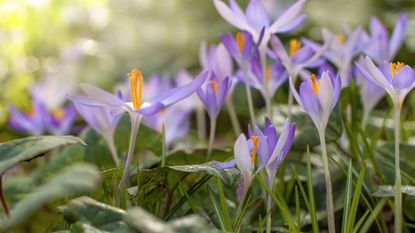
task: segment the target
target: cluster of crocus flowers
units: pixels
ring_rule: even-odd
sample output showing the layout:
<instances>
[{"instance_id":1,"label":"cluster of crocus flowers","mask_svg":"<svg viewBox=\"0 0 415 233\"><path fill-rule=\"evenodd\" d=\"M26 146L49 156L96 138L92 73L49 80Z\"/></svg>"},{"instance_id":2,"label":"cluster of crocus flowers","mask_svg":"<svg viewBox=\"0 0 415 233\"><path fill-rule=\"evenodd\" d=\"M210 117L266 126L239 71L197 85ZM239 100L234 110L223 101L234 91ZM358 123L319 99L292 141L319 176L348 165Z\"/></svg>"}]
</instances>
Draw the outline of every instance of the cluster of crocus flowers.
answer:
<instances>
[{"instance_id":1,"label":"cluster of crocus flowers","mask_svg":"<svg viewBox=\"0 0 415 233\"><path fill-rule=\"evenodd\" d=\"M57 97L48 95L47 88L48 88L47 84L54 81L51 77L42 79L31 88L30 93L32 101L31 106L25 111L20 110L10 103L9 108L9 112L8 123L13 129L33 135L37 136L41 135L47 131L54 135L64 135L70 133L72 128L73 123L76 117L76 110L72 104L63 105L63 101ZM56 103L51 104L47 103L50 99L55 101Z\"/></svg>"},{"instance_id":2,"label":"cluster of crocus flowers","mask_svg":"<svg viewBox=\"0 0 415 233\"><path fill-rule=\"evenodd\" d=\"M123 176L120 181L119 187L122 187L127 179L129 174L129 169L132 159L136 138L141 121L143 115L152 115L169 106L193 94L206 80L208 76L208 72L202 72L191 82L185 85L164 91L164 92L148 99L143 100L143 84L144 82L142 72L137 69L133 69L128 75L130 83L130 92L131 100L126 101L122 99L120 95L115 95L89 84L81 84L81 88L88 97L89 98L78 98L77 102L81 104L90 106L107 107L113 108L112 114L120 114L126 111L130 115L131 127L130 143L126 161L124 168Z\"/></svg>"}]
</instances>

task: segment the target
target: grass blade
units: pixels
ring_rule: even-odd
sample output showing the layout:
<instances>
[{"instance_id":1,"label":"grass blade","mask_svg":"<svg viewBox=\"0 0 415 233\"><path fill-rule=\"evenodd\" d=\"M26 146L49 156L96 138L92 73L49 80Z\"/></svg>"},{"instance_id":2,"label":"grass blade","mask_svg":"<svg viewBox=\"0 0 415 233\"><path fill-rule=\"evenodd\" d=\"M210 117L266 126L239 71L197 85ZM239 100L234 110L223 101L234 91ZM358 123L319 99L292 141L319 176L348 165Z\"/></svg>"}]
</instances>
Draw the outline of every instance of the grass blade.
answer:
<instances>
[{"instance_id":1,"label":"grass blade","mask_svg":"<svg viewBox=\"0 0 415 233\"><path fill-rule=\"evenodd\" d=\"M352 162L350 158L349 157L349 162L347 178L346 189L346 193L344 201L344 205L343 216L341 232L343 233L347 233L348 227L347 223L349 222L349 211L350 211L352 188L353 188L352 181L353 174L352 173Z\"/></svg>"}]
</instances>

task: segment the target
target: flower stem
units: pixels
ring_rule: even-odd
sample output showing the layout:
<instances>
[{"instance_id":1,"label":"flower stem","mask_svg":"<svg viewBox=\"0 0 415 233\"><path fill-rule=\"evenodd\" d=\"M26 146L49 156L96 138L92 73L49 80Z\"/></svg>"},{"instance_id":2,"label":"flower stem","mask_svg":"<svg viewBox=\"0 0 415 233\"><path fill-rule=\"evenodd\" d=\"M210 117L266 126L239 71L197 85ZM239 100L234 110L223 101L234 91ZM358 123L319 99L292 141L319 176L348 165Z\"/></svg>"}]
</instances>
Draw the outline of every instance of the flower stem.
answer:
<instances>
[{"instance_id":1,"label":"flower stem","mask_svg":"<svg viewBox=\"0 0 415 233\"><path fill-rule=\"evenodd\" d=\"M244 65L243 68L244 75L245 81L245 89L246 91L248 104L250 115L252 127L255 129L256 124L256 120L254 110L252 98L251 92L249 84L248 70L247 65Z\"/></svg>"},{"instance_id":2,"label":"flower stem","mask_svg":"<svg viewBox=\"0 0 415 233\"><path fill-rule=\"evenodd\" d=\"M3 188L3 175L1 175L0 178L0 200L4 211L7 217L10 217L10 214L6 198L5 199Z\"/></svg>"},{"instance_id":3,"label":"flower stem","mask_svg":"<svg viewBox=\"0 0 415 233\"><path fill-rule=\"evenodd\" d=\"M268 80L266 76L267 63L266 56L266 47L261 47L259 48L261 67L263 72L262 73L263 78L262 76L263 83L262 83L264 91L264 96L266 107L266 111L272 122L273 117L271 96L270 95L268 85Z\"/></svg>"},{"instance_id":4,"label":"flower stem","mask_svg":"<svg viewBox=\"0 0 415 233\"><path fill-rule=\"evenodd\" d=\"M327 151L325 136L325 132L323 128L322 130L319 130L319 134L321 146L325 176L326 188L326 207L327 211L328 231L330 233L335 233L335 227L334 208L333 199L332 186L330 173L329 169L329 165Z\"/></svg>"},{"instance_id":5,"label":"flower stem","mask_svg":"<svg viewBox=\"0 0 415 233\"><path fill-rule=\"evenodd\" d=\"M226 97L226 102L225 102L229 115L231 122L232 125L236 136L238 136L241 132L240 124L235 110L234 105L232 101L232 94L231 92L227 98Z\"/></svg>"},{"instance_id":6,"label":"flower stem","mask_svg":"<svg viewBox=\"0 0 415 233\"><path fill-rule=\"evenodd\" d=\"M290 89L288 89L288 96L287 113L287 117L290 121L291 120L292 112L293 99L293 95ZM291 77L293 81L294 85L297 79L297 77L296 73L293 73L293 75Z\"/></svg>"},{"instance_id":7,"label":"flower stem","mask_svg":"<svg viewBox=\"0 0 415 233\"><path fill-rule=\"evenodd\" d=\"M203 141L206 139L206 117L205 112L203 106L200 105L202 104L198 104L196 108L197 127L198 133L198 138Z\"/></svg>"},{"instance_id":8,"label":"flower stem","mask_svg":"<svg viewBox=\"0 0 415 233\"><path fill-rule=\"evenodd\" d=\"M210 131L208 147L208 153L207 151L206 161L209 161L210 159L211 154L214 140L215 136L216 126L216 118L211 118L210 121Z\"/></svg>"},{"instance_id":9,"label":"flower stem","mask_svg":"<svg viewBox=\"0 0 415 233\"><path fill-rule=\"evenodd\" d=\"M402 232L402 199L401 184L400 161L400 147L399 149L400 143L400 116L402 104L401 103L397 103L394 107L394 116L395 138L395 194L394 198L395 204L395 215L394 232Z\"/></svg>"},{"instance_id":10,"label":"flower stem","mask_svg":"<svg viewBox=\"0 0 415 233\"><path fill-rule=\"evenodd\" d=\"M129 173L129 168L131 164L134 151L135 144L138 131L141 121L142 115L138 115L134 113L132 113L131 115L130 113L131 126L131 130L129 146L127 157L122 177L118 185L119 188L122 189L128 177Z\"/></svg>"},{"instance_id":11,"label":"flower stem","mask_svg":"<svg viewBox=\"0 0 415 233\"><path fill-rule=\"evenodd\" d=\"M270 196L271 195L267 195L267 218L266 233L271 233L271 225L272 227L271 214L272 200Z\"/></svg>"}]
</instances>

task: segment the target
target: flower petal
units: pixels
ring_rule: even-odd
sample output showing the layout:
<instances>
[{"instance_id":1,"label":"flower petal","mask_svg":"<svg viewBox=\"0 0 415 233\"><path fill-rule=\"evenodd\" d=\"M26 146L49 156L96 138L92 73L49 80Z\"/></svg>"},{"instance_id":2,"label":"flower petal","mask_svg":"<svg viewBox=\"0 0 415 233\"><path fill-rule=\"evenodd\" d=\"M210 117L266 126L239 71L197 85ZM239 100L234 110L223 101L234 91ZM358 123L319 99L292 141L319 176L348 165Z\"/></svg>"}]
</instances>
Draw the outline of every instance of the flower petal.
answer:
<instances>
[{"instance_id":1,"label":"flower petal","mask_svg":"<svg viewBox=\"0 0 415 233\"><path fill-rule=\"evenodd\" d=\"M234 11L222 1L220 0L214 0L214 4L217 10L222 17L229 23L235 27L242 30L248 30L248 25L246 21L246 18L242 18L239 11Z\"/></svg>"},{"instance_id":2,"label":"flower petal","mask_svg":"<svg viewBox=\"0 0 415 233\"><path fill-rule=\"evenodd\" d=\"M83 84L80 84L81 89L90 97L97 100L102 103L112 106L120 106L124 105L124 101L121 100L121 99L114 95L102 89L92 85L85 83L81 83Z\"/></svg>"},{"instance_id":3,"label":"flower petal","mask_svg":"<svg viewBox=\"0 0 415 233\"><path fill-rule=\"evenodd\" d=\"M392 84L395 89L404 89L409 88L413 85L415 77L415 73L413 69L410 66L406 65L400 69L392 80Z\"/></svg>"},{"instance_id":4,"label":"flower petal","mask_svg":"<svg viewBox=\"0 0 415 233\"><path fill-rule=\"evenodd\" d=\"M398 21L392 33L392 34L389 46L389 59L392 60L395 56L401 45L404 39L407 29L408 18L408 14L403 12L400 16Z\"/></svg>"},{"instance_id":5,"label":"flower petal","mask_svg":"<svg viewBox=\"0 0 415 233\"><path fill-rule=\"evenodd\" d=\"M293 22L300 14L303 9L306 0L300 0L287 9L270 27L269 30L272 33L277 33L282 28Z\"/></svg>"},{"instance_id":6,"label":"flower petal","mask_svg":"<svg viewBox=\"0 0 415 233\"><path fill-rule=\"evenodd\" d=\"M253 27L257 31L261 30L264 26L268 26L270 24L270 20L265 9L260 0L251 0L248 4L246 10L246 18L249 25Z\"/></svg>"}]
</instances>

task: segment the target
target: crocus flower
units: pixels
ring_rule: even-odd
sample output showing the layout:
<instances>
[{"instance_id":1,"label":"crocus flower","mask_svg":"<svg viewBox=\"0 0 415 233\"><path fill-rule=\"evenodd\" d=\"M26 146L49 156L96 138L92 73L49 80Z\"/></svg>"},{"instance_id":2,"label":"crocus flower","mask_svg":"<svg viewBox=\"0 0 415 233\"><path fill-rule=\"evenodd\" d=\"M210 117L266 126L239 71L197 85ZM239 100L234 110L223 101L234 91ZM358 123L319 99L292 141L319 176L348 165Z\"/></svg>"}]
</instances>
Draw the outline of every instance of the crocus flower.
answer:
<instances>
[{"instance_id":1,"label":"crocus flower","mask_svg":"<svg viewBox=\"0 0 415 233\"><path fill-rule=\"evenodd\" d=\"M13 105L9 104L9 113L8 124L13 128L19 131L26 132L36 136L41 135L44 131L46 127L45 124L45 120L48 115L46 107L37 99L35 97L29 110L25 112L19 110Z\"/></svg>"},{"instance_id":2,"label":"crocus flower","mask_svg":"<svg viewBox=\"0 0 415 233\"><path fill-rule=\"evenodd\" d=\"M309 80L306 80L301 83L299 94L295 88L292 80L290 77L290 88L296 100L308 114L310 116L318 131L320 140L323 162L326 185L326 202L328 226L329 232L335 232L334 213L334 209L332 189L331 179L325 137L325 131L330 114L337 103L341 89L341 78L338 74L335 78L328 72L324 72L319 79L315 75L311 75Z\"/></svg>"},{"instance_id":3,"label":"crocus flower","mask_svg":"<svg viewBox=\"0 0 415 233\"><path fill-rule=\"evenodd\" d=\"M301 13L306 0L301 0L289 7L279 18L272 22L260 0L250 0L244 13L235 0L229 0L229 6L220 0L214 0L214 3L220 15L229 23L240 30L247 31L252 34L256 43L260 45L261 48L265 48L268 43L269 38L271 34L288 32L294 29L303 23L307 17ZM260 41L261 30L264 30L264 38Z\"/></svg>"},{"instance_id":4,"label":"crocus flower","mask_svg":"<svg viewBox=\"0 0 415 233\"><path fill-rule=\"evenodd\" d=\"M278 88L288 79L288 75L286 71L282 65L280 60L278 58L267 65L265 72L265 76L263 73L262 67L256 55L251 59L250 68L250 72L248 76L249 84L252 87L260 91L261 94L265 97L265 92L268 91L270 97L273 97ZM237 75L237 77L241 82L245 83L246 79L240 71ZM265 77L267 80L267 84L264 88L263 82L264 84L263 78ZM264 90L266 87L268 90Z\"/></svg>"},{"instance_id":5,"label":"crocus flower","mask_svg":"<svg viewBox=\"0 0 415 233\"><path fill-rule=\"evenodd\" d=\"M196 91L199 97L207 110L208 114L211 119L216 119L223 104L225 100L227 94L231 86L231 82L228 76L223 81L219 81L214 74L212 74L210 80L205 84L204 88L200 88Z\"/></svg>"},{"instance_id":6,"label":"crocus flower","mask_svg":"<svg viewBox=\"0 0 415 233\"><path fill-rule=\"evenodd\" d=\"M68 98L73 102L75 107L78 112L89 125L95 130L103 136L108 145L115 164L118 167L119 160L117 151L116 150L113 137L116 127L121 115L115 115L111 113L114 109L110 107L104 106L97 106L101 104L96 102L96 106L87 105L83 104L85 98L90 98L85 96L79 95L69 95ZM91 98L90 102L95 102ZM80 100L78 103L78 99Z\"/></svg>"},{"instance_id":7,"label":"crocus flower","mask_svg":"<svg viewBox=\"0 0 415 233\"><path fill-rule=\"evenodd\" d=\"M243 32L238 32L235 37L230 33L227 33L220 36L222 42L224 46L225 46L229 53L235 60L241 68L251 61L251 59L255 52L255 46L252 35L249 32L245 31L241 31Z\"/></svg>"},{"instance_id":8,"label":"crocus flower","mask_svg":"<svg viewBox=\"0 0 415 233\"><path fill-rule=\"evenodd\" d=\"M330 114L337 103L340 94L341 86L341 79L339 74L335 77L329 72L323 72L320 78L318 78L312 74L309 79L302 82L298 93L295 88L292 80L290 77L290 88L292 93L296 100L301 106L308 114L319 131L323 131L326 128Z\"/></svg>"},{"instance_id":9,"label":"crocus flower","mask_svg":"<svg viewBox=\"0 0 415 233\"><path fill-rule=\"evenodd\" d=\"M289 52L286 51L284 46L277 36L272 36L271 41L272 46L275 56L279 58L291 77L296 78L304 68L315 68L324 62L320 59L324 54L329 47L331 39L326 41L325 40L325 44L315 51L309 46L302 46L302 42L296 39L291 39L289 42Z\"/></svg>"},{"instance_id":10,"label":"crocus flower","mask_svg":"<svg viewBox=\"0 0 415 233\"><path fill-rule=\"evenodd\" d=\"M207 48L206 44L202 43L199 54L201 66L203 70L209 70L221 81L227 77L232 77L233 73L233 68L232 59L227 49L222 43L217 45L212 45Z\"/></svg>"},{"instance_id":11,"label":"crocus flower","mask_svg":"<svg viewBox=\"0 0 415 233\"><path fill-rule=\"evenodd\" d=\"M352 61L355 55L357 55L360 51L360 46L359 46L362 29L359 27L345 36L342 35L338 36L334 36L331 32L324 28L322 30L322 35L325 42L330 41L330 46L325 53L325 57L337 67L341 75L342 79L342 87L348 86L352 65ZM319 51L323 46L319 44L307 39L302 39L303 43L312 48L315 52ZM338 39L331 39L336 38Z\"/></svg>"},{"instance_id":12,"label":"crocus flower","mask_svg":"<svg viewBox=\"0 0 415 233\"><path fill-rule=\"evenodd\" d=\"M407 30L408 17L408 13L401 13L399 18L395 26L390 38L389 37L387 29L380 21L377 17L372 17L369 28L370 34L362 31L361 40L361 49L364 53L372 58L377 64L381 64L385 61L389 62L393 60L397 52L401 46L404 40L405 35Z\"/></svg>"},{"instance_id":13,"label":"crocus flower","mask_svg":"<svg viewBox=\"0 0 415 233\"><path fill-rule=\"evenodd\" d=\"M415 74L413 69L409 66L401 62L391 63L384 62L383 64L377 67L369 57L365 57L363 65L356 63L356 67L361 73L364 77L380 86L390 95L395 105L396 104L402 105L403 102L406 96L409 92L415 85Z\"/></svg>"},{"instance_id":14,"label":"crocus flower","mask_svg":"<svg viewBox=\"0 0 415 233\"><path fill-rule=\"evenodd\" d=\"M93 106L108 106L118 109L113 114L119 114L126 111L129 113L132 126L131 131L130 143L123 175L118 186L121 188L127 178L131 162L138 129L143 115L151 115L156 113L164 108L169 106L189 96L197 90L206 80L209 74L207 71L203 72L192 82L183 86L164 91L163 93L159 93L155 96L145 101L142 100L143 92L143 77L141 71L133 69L129 74L131 101L125 101L119 96L115 95L89 84L81 84L81 89L91 98L97 100L93 102L88 99L83 100L82 104Z\"/></svg>"},{"instance_id":15,"label":"crocus flower","mask_svg":"<svg viewBox=\"0 0 415 233\"><path fill-rule=\"evenodd\" d=\"M388 93L392 100L394 105L395 142L395 188L394 192L395 220L394 226L395 228L394 232L402 232L402 199L401 184L400 161L400 116L403 103L406 96L415 86L415 71L409 66L401 62L389 63L385 62L381 65L378 68L369 57L365 57L365 66L362 66L356 62L356 66L361 73L368 79L374 82L381 87Z\"/></svg>"},{"instance_id":16,"label":"crocus flower","mask_svg":"<svg viewBox=\"0 0 415 233\"><path fill-rule=\"evenodd\" d=\"M368 118L370 113L376 105L383 97L385 94L385 90L372 81L364 77L355 65L354 74L356 83L359 87L359 92L363 109L362 126L364 127L367 123ZM360 57L357 62L361 67L365 67L365 62L364 57Z\"/></svg>"},{"instance_id":17,"label":"crocus flower","mask_svg":"<svg viewBox=\"0 0 415 233\"><path fill-rule=\"evenodd\" d=\"M48 131L52 133L54 135L62 135L66 134L70 131L77 114L74 106L70 104L53 111L47 115L47 118L45 118L45 125Z\"/></svg>"}]
</instances>

